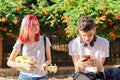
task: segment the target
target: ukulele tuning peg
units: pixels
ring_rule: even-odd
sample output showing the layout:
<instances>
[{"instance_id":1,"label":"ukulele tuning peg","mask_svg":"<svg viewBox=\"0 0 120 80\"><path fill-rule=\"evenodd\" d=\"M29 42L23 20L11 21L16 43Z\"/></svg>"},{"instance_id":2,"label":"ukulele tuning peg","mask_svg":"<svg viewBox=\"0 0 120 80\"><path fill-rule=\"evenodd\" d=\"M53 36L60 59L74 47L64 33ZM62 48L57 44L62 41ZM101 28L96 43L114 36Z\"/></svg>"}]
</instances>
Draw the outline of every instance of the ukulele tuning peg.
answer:
<instances>
[{"instance_id":1,"label":"ukulele tuning peg","mask_svg":"<svg viewBox=\"0 0 120 80\"><path fill-rule=\"evenodd\" d=\"M56 66L56 64L53 65Z\"/></svg>"},{"instance_id":2,"label":"ukulele tuning peg","mask_svg":"<svg viewBox=\"0 0 120 80\"><path fill-rule=\"evenodd\" d=\"M52 66L52 64L49 65Z\"/></svg>"}]
</instances>

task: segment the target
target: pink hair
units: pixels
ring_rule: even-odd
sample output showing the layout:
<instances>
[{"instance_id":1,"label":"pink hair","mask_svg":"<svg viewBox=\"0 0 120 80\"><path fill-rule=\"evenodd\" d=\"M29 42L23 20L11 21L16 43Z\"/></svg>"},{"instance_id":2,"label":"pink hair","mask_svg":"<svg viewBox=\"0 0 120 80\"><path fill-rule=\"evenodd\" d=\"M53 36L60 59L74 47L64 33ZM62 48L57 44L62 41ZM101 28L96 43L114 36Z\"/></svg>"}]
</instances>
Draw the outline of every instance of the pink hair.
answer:
<instances>
[{"instance_id":1,"label":"pink hair","mask_svg":"<svg viewBox=\"0 0 120 80\"><path fill-rule=\"evenodd\" d=\"M32 41L33 30L34 26L33 28L32 25L34 22L37 23L37 26L40 27L39 21L38 20L36 16L32 15L28 14L30 15L26 15L23 19L21 24L20 35L19 33L19 38L22 44L23 43L27 43ZM40 29L41 28L36 28L39 29L38 31L39 32L35 34L34 41L38 41L40 36Z\"/></svg>"}]
</instances>

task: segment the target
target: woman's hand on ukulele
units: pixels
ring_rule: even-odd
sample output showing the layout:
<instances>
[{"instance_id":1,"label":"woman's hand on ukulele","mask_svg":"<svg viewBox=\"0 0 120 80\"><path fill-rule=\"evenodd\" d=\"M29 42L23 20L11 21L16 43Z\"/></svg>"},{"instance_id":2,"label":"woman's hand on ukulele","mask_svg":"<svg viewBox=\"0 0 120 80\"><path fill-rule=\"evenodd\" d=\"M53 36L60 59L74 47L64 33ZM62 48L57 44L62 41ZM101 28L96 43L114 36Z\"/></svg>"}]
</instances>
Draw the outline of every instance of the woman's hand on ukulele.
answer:
<instances>
[{"instance_id":1,"label":"woman's hand on ukulele","mask_svg":"<svg viewBox=\"0 0 120 80\"><path fill-rule=\"evenodd\" d=\"M48 65L46 63L42 64L42 65L40 69L40 71L44 72L48 70L47 69Z\"/></svg>"},{"instance_id":2,"label":"woman's hand on ukulele","mask_svg":"<svg viewBox=\"0 0 120 80\"><path fill-rule=\"evenodd\" d=\"M34 66L33 64L29 63L22 63L22 66L26 71L31 72L33 71L35 67Z\"/></svg>"}]
</instances>

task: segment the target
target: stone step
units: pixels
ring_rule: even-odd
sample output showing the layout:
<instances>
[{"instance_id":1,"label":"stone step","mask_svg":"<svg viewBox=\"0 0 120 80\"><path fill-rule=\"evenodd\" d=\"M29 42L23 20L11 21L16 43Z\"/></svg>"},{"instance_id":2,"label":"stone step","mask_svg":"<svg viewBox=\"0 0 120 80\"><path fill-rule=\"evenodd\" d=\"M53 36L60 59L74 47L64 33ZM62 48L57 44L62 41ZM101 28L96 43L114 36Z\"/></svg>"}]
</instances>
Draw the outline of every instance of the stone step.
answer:
<instances>
[{"instance_id":1,"label":"stone step","mask_svg":"<svg viewBox=\"0 0 120 80\"><path fill-rule=\"evenodd\" d=\"M0 68L0 77L13 76L17 76L19 72L20 71L18 71L14 68Z\"/></svg>"},{"instance_id":2,"label":"stone step","mask_svg":"<svg viewBox=\"0 0 120 80\"><path fill-rule=\"evenodd\" d=\"M49 79L50 80L73 80L72 76L71 75L74 71L74 67L70 66L62 67L64 66L58 66L58 70L57 73L48 73ZM14 68L0 68L0 80L17 80L19 72L19 71ZM106 68L118 68L120 65L105 65L107 66L103 66Z\"/></svg>"},{"instance_id":3,"label":"stone step","mask_svg":"<svg viewBox=\"0 0 120 80\"><path fill-rule=\"evenodd\" d=\"M71 75L74 71L74 67L72 66L68 66L64 67L62 66L58 66L58 70L57 73L48 73L48 74L51 78L52 76L61 77L66 77L71 76ZM8 76L18 76L19 72L19 71L14 68L0 68L0 77L3 76L3 77ZM120 65L105 65L107 66L103 66L106 68L118 68Z\"/></svg>"},{"instance_id":4,"label":"stone step","mask_svg":"<svg viewBox=\"0 0 120 80\"><path fill-rule=\"evenodd\" d=\"M56 77L60 77L59 78L71 76L71 75L74 71L74 67L70 66L64 67L60 66L62 67L58 67L58 69L57 73L48 73L49 77L54 77L52 76ZM3 76L1 77L12 76L18 76L19 72L19 71L14 68L0 68L0 77Z\"/></svg>"},{"instance_id":5,"label":"stone step","mask_svg":"<svg viewBox=\"0 0 120 80\"><path fill-rule=\"evenodd\" d=\"M64 77L65 78L71 76L74 71L74 67L70 66L65 67L61 66L63 67L58 67L58 69L57 73L48 73L49 77L52 77L53 76L57 78L63 78Z\"/></svg>"}]
</instances>

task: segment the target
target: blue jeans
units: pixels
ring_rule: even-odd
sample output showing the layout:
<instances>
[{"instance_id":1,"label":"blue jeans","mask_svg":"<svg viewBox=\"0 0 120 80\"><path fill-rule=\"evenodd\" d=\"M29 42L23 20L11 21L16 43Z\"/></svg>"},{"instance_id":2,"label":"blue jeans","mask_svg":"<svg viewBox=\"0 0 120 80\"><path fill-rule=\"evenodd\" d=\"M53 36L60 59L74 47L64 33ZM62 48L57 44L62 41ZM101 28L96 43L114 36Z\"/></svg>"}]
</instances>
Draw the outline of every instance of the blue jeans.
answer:
<instances>
[{"instance_id":1,"label":"blue jeans","mask_svg":"<svg viewBox=\"0 0 120 80\"><path fill-rule=\"evenodd\" d=\"M114 68L112 69L105 69L105 72L107 80L120 80L120 69L118 68Z\"/></svg>"},{"instance_id":2,"label":"blue jeans","mask_svg":"<svg viewBox=\"0 0 120 80\"><path fill-rule=\"evenodd\" d=\"M42 77L32 77L25 75L21 73L20 72L18 80L48 80L48 76L46 75Z\"/></svg>"}]
</instances>

